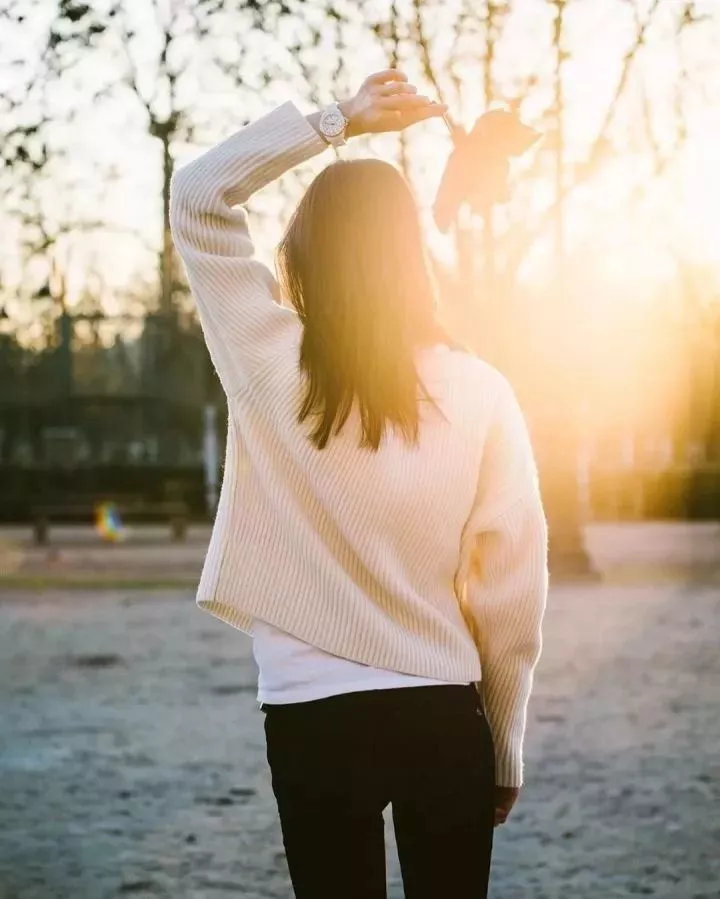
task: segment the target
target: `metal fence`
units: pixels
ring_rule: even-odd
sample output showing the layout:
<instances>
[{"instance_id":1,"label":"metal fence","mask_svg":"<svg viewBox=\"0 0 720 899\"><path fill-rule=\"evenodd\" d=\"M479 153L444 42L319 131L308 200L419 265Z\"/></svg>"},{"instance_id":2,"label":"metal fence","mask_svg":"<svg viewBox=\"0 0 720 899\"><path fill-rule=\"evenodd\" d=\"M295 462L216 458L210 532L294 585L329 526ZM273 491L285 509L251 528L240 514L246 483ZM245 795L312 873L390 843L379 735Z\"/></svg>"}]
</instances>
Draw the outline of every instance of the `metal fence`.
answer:
<instances>
[{"instance_id":1,"label":"metal fence","mask_svg":"<svg viewBox=\"0 0 720 899\"><path fill-rule=\"evenodd\" d=\"M50 496L94 495L99 502L111 496L138 496L158 500L171 496L184 500L197 517L213 511L225 432L225 401L196 323L154 316L131 320L67 315L57 318L54 333L42 348L22 346L7 335L0 335L0 520L27 519L36 503ZM684 439L675 434L621 434L603 442L580 440L574 459L580 503L585 519L682 518L720 518L720 449L716 430L708 440Z\"/></svg>"}]
</instances>

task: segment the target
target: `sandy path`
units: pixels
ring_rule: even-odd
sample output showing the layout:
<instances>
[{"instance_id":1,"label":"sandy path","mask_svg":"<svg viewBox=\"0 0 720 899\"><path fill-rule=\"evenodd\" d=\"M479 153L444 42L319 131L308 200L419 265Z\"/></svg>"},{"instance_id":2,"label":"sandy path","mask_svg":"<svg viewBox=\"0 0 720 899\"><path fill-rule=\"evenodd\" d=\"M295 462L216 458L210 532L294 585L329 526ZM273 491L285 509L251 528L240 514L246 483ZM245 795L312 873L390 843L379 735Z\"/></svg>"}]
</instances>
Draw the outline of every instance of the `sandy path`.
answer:
<instances>
[{"instance_id":1,"label":"sandy path","mask_svg":"<svg viewBox=\"0 0 720 899\"><path fill-rule=\"evenodd\" d=\"M286 897L290 895L264 760L261 717L254 701L254 668L246 638L194 608L190 593L6 594L0 610L0 899L107 899L124 896L187 899ZM720 894L720 589L696 583L641 587L588 586L553 590L529 733L528 786L512 822L498 833L493 899L607 899L645 895L673 899L716 899ZM390 844L390 899L402 896Z\"/></svg>"}]
</instances>

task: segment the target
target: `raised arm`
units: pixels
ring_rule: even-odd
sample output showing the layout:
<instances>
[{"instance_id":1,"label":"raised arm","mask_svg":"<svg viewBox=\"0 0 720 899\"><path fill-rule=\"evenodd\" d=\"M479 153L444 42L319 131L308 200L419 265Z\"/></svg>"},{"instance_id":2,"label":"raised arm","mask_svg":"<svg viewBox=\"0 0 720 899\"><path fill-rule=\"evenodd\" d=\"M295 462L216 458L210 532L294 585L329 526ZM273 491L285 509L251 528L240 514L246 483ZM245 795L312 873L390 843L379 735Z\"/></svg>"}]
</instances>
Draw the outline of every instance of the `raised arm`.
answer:
<instances>
[{"instance_id":1,"label":"raised arm","mask_svg":"<svg viewBox=\"0 0 720 899\"><path fill-rule=\"evenodd\" d=\"M482 692L485 709L495 744L497 785L504 787L519 787L523 781L523 746L527 707L533 681L533 674L542 646L541 625L546 603L548 582L546 521L540 497L535 463L526 425L514 394L507 383L503 382L482 464L476 509L470 521L471 564L467 582L466 600L475 625L482 670Z\"/></svg>"},{"instance_id":2,"label":"raised arm","mask_svg":"<svg viewBox=\"0 0 720 899\"><path fill-rule=\"evenodd\" d=\"M184 263L210 353L224 388L229 395L239 392L259 365L281 347L289 328L297 327L295 313L279 306L278 286L271 271L255 258L245 211L234 207L246 203L255 192L294 166L317 154L327 145L308 121L290 102L233 135L175 173L171 187L171 225L175 244Z\"/></svg>"},{"instance_id":3,"label":"raised arm","mask_svg":"<svg viewBox=\"0 0 720 899\"><path fill-rule=\"evenodd\" d=\"M318 153L328 145L319 133L320 113L306 117L288 102L177 171L172 180L170 219L175 244L184 262L210 353L226 392L232 397L246 386L257 368L293 342L289 339L292 329L300 326L295 313L280 306L278 286L272 273L255 258L244 210L233 208L246 203L254 193L286 171ZM354 97L339 104L347 122L347 137L372 132L399 130L426 119L442 115L445 108L418 94L403 74L392 69L368 77Z\"/></svg>"}]
</instances>

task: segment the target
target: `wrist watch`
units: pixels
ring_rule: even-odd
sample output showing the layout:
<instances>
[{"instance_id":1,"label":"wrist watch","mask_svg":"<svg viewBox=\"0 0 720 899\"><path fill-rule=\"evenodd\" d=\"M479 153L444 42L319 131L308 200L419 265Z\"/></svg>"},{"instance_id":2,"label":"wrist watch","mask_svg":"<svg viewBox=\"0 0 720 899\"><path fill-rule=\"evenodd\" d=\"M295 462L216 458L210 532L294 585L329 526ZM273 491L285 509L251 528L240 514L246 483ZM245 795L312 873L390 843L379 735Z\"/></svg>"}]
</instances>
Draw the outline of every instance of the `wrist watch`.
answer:
<instances>
[{"instance_id":1,"label":"wrist watch","mask_svg":"<svg viewBox=\"0 0 720 899\"><path fill-rule=\"evenodd\" d=\"M346 141L346 131L349 121L343 113L337 103L332 103L323 110L320 116L319 123L319 128L320 132L327 142L334 147L339 147L345 145Z\"/></svg>"}]
</instances>

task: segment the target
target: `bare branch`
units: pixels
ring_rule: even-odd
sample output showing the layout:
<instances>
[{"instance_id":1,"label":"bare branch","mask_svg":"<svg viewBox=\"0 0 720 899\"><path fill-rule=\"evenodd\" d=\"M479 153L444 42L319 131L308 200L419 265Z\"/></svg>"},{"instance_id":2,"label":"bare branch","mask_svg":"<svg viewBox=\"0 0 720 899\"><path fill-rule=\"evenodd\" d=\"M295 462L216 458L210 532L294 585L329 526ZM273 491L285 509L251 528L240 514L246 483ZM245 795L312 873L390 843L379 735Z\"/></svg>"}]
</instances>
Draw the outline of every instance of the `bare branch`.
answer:
<instances>
[{"instance_id":1,"label":"bare branch","mask_svg":"<svg viewBox=\"0 0 720 899\"><path fill-rule=\"evenodd\" d=\"M662 149L656 135L653 123L652 110L651 102L645 79L643 79L642 88L642 113L644 129L646 138L655 162L656 169L662 165L663 155Z\"/></svg>"},{"instance_id":2,"label":"bare branch","mask_svg":"<svg viewBox=\"0 0 720 899\"><path fill-rule=\"evenodd\" d=\"M588 158L591 164L596 160L607 136L608 131L612 123L621 99L627 87L632 69L640 50L644 46L648 30L660 8L660 0L652 0L652 4L644 20L640 19L637 9L635 13L636 35L632 44L625 53L620 75L612 98L607 108L606 113L599 128L595 139L588 152Z\"/></svg>"},{"instance_id":3,"label":"bare branch","mask_svg":"<svg viewBox=\"0 0 720 899\"><path fill-rule=\"evenodd\" d=\"M495 97L494 84L494 67L499 29L499 22L507 10L505 2L496 0L487 0L486 13L484 20L486 37L485 42L484 67L484 78L483 76L485 108L489 109Z\"/></svg>"},{"instance_id":4,"label":"bare branch","mask_svg":"<svg viewBox=\"0 0 720 899\"><path fill-rule=\"evenodd\" d=\"M432 63L429 44L427 36L425 32L422 14L422 4L421 0L413 0L414 20L414 25L415 35L420 51L421 62L423 67L423 72L428 81L432 84L437 99L440 103L448 104L448 99L441 86L436 76L434 67Z\"/></svg>"},{"instance_id":5,"label":"bare branch","mask_svg":"<svg viewBox=\"0 0 720 899\"><path fill-rule=\"evenodd\" d=\"M634 40L624 55L621 72L616 87L601 124L587 154L588 163L576 172L571 183L565 185L562 200L566 200L580 187L587 183L591 176L593 163L597 162L607 143L607 133L612 123L620 101L627 88L631 72L640 50L644 46L648 30L660 8L660 0L653 0L651 7L642 22L636 18L637 28ZM517 272L532 246L553 222L555 214L555 204L552 204L542 215L535 228L527 231L522 239L508 257L507 268L508 272Z\"/></svg>"},{"instance_id":6,"label":"bare branch","mask_svg":"<svg viewBox=\"0 0 720 899\"><path fill-rule=\"evenodd\" d=\"M151 102L144 95L139 85L137 66L131 52L131 47L135 34L129 29L127 21L123 19L120 36L121 38L120 43L127 65L125 78L126 82L135 94L138 100L142 103L151 119L154 117Z\"/></svg>"},{"instance_id":7,"label":"bare branch","mask_svg":"<svg viewBox=\"0 0 720 899\"><path fill-rule=\"evenodd\" d=\"M389 68L399 68L400 64L400 43L399 13L397 0L393 0L391 7L390 30L390 37ZM398 164L401 171L409 182L409 170L408 144L407 135L405 131L401 131L398 137Z\"/></svg>"}]
</instances>

